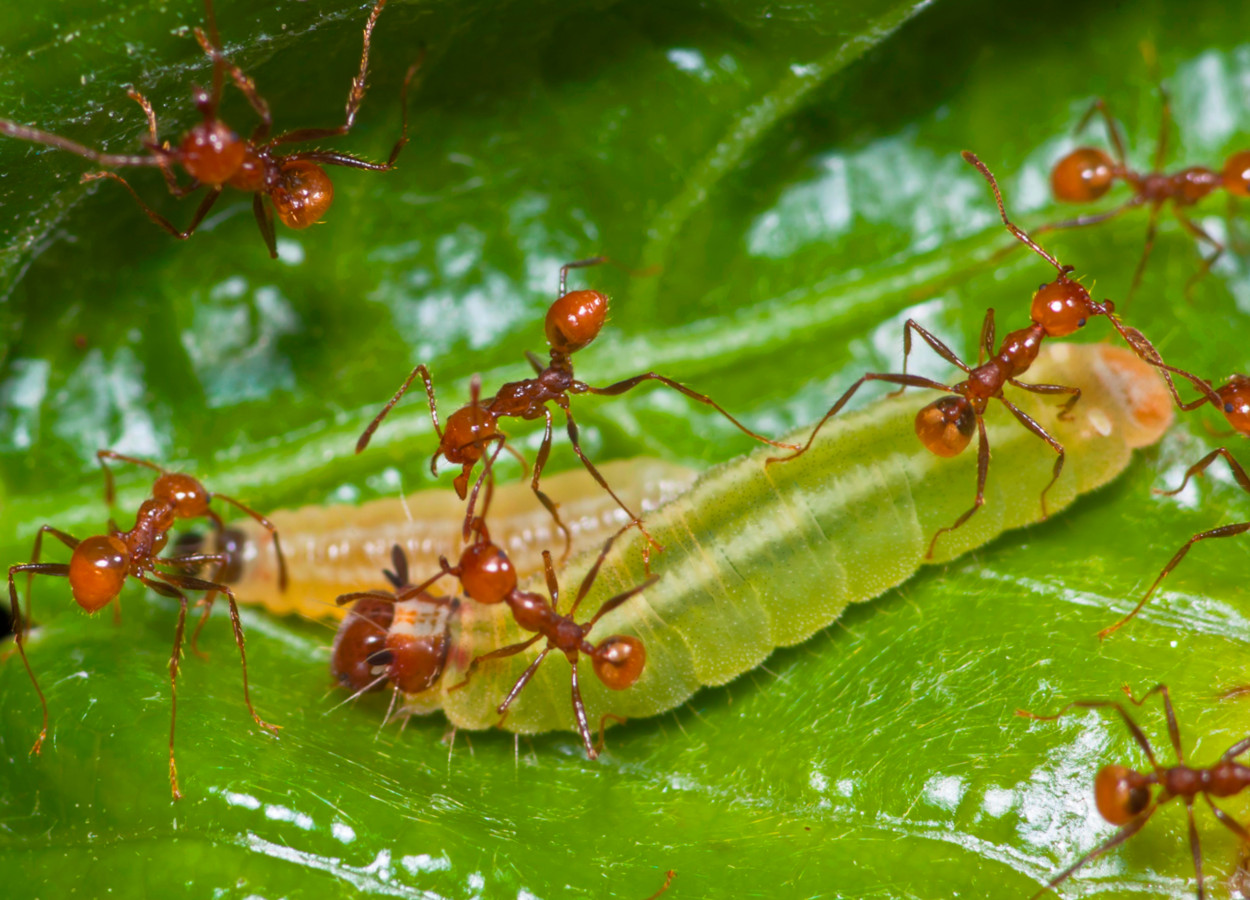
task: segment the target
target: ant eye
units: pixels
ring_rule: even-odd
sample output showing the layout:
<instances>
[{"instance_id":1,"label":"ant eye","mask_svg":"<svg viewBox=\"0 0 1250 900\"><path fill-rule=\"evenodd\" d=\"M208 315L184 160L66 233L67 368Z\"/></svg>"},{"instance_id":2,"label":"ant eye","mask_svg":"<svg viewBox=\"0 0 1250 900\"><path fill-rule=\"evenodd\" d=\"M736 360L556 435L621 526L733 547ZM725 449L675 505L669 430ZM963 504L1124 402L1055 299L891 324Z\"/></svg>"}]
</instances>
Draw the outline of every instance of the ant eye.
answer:
<instances>
[{"instance_id":1,"label":"ant eye","mask_svg":"<svg viewBox=\"0 0 1250 900\"><path fill-rule=\"evenodd\" d=\"M1086 324L1087 320L1084 318L1080 318L1077 323L1078 327L1084 327Z\"/></svg>"},{"instance_id":2,"label":"ant eye","mask_svg":"<svg viewBox=\"0 0 1250 900\"><path fill-rule=\"evenodd\" d=\"M1224 413L1231 414L1234 410L1234 404L1230 402L1226 402L1224 405Z\"/></svg>"}]
</instances>

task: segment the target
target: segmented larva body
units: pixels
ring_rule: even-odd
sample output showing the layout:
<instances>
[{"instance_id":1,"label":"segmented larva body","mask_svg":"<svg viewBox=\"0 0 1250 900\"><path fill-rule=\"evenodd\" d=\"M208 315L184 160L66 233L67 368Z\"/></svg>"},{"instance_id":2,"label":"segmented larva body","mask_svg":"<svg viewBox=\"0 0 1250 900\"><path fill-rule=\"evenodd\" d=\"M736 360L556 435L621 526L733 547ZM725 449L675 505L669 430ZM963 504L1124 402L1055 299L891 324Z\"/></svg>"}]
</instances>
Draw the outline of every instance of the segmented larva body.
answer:
<instances>
[{"instance_id":1,"label":"segmented larva body","mask_svg":"<svg viewBox=\"0 0 1250 900\"><path fill-rule=\"evenodd\" d=\"M667 549L651 558L659 582L600 620L595 635L632 634L645 642L648 663L640 681L628 690L610 694L588 671L579 679L591 723L608 711L624 717L652 716L680 705L703 685L721 685L760 664L775 648L800 643L835 620L850 603L868 600L907 580L920 566L932 535L970 505L975 482L975 454L946 459L927 452L917 441L913 424L917 410L933 399L929 391L913 390L830 422L804 457L767 467L768 446L708 471L691 489L647 517L649 530ZM1105 345L1047 345L1029 374L1038 381L1080 386L1084 393L1068 421L1060 421L1055 400L1008 388L1011 398L1067 447L1067 467L1047 497L1052 513L1112 479L1127 467L1132 449L1154 443L1173 419L1169 396L1156 372L1127 351ZM441 683L410 700L413 713L441 707L455 726L482 730L497 724L496 705L543 644L515 657L483 663L465 688L451 692L474 657L528 637L515 626L507 607L465 603L451 622L451 648ZM1050 480L1054 457L1047 447L996 404L985 416L995 457L983 510L938 542L935 563L945 562L984 544L1004 531L1039 521L1041 488ZM502 727L523 733L573 729L567 666L548 662L513 703ZM618 541L577 617L589 617L605 599L644 581L641 535L631 531ZM566 593L579 583L599 548L587 547L559 576Z\"/></svg>"},{"instance_id":2,"label":"segmented larva body","mask_svg":"<svg viewBox=\"0 0 1250 900\"><path fill-rule=\"evenodd\" d=\"M248 521L230 522L230 530L243 534L238 550L239 570L228 581L240 602L261 604L277 614L296 613L317 618L343 618L347 609L334 604L337 596L378 584L380 571L390 565L392 547L397 544L405 550L414 575L437 572L440 553L455 561L462 549L461 534L465 505L450 488L434 488L413 493L404 498L386 498L357 505L312 506L275 512L268 516L280 534L290 576L287 591L278 590L276 561L270 533ZM496 487L489 511L490 534L509 554L522 578L542 570L541 550L562 547L563 538L525 480ZM571 531L574 551L596 549L627 522L626 514L583 468L543 477L543 488L560 506L561 515ZM647 514L691 486L697 474L684 466L648 458L608 462L598 468L626 504Z\"/></svg>"}]
</instances>

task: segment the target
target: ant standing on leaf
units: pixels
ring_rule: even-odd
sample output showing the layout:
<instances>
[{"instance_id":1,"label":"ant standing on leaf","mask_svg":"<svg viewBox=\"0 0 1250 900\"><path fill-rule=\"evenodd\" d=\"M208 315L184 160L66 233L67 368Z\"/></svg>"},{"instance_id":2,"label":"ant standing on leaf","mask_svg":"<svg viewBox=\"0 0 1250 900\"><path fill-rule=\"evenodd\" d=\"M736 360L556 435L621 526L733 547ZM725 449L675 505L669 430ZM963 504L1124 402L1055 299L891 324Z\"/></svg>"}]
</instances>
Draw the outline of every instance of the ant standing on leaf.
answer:
<instances>
[{"instance_id":1,"label":"ant standing on leaf","mask_svg":"<svg viewBox=\"0 0 1250 900\"><path fill-rule=\"evenodd\" d=\"M205 186L208 190L184 231L151 208L122 176L110 171L84 173L81 182L109 178L123 185L153 222L178 239L190 238L227 186L254 194L253 211L271 257L277 258L273 219L274 212L285 226L295 229L310 227L324 216L333 199L333 186L323 167L332 165L378 172L390 170L407 140L407 91L422 59L408 69L401 92L403 119L401 134L385 163L372 162L347 153L319 149L281 153L277 151L281 146L348 134L365 93L369 51L373 28L387 0L377 0L365 25L360 69L349 91L344 124L331 128L296 129L270 137L272 122L269 107L245 72L224 57L211 0L205 0L207 32L196 26L194 36L213 63L211 90L195 87L193 99L204 121L190 130L176 148L159 139L155 113L148 99L133 89L127 93L143 110L149 125L144 154L112 154L93 149L61 136L7 120L0 120L0 134L61 149L106 167L159 166L171 194L179 199ZM242 138L217 116L227 72L260 119L250 138ZM173 166L181 166L193 180L186 185L178 183Z\"/></svg>"},{"instance_id":2,"label":"ant standing on leaf","mask_svg":"<svg viewBox=\"0 0 1250 900\"><path fill-rule=\"evenodd\" d=\"M915 430L922 444L936 455L954 458L967 448L975 432L978 436L977 486L974 504L951 525L938 529L930 542L925 558L932 558L938 537L960 527L983 506L991 451L983 418L990 400L999 400L1025 428L1048 444L1057 454L1051 480L1041 492L1042 518L1046 517L1046 494L1061 475L1065 459L1065 448L1038 423L1003 395L1005 385L1040 394L1070 394L1059 415L1063 417L1080 398L1080 389L1061 385L1024 383L1017 380L1034 362L1045 338L1067 336L1084 327L1094 316L1106 316L1137 353L1153 353L1153 348L1139 332L1126 330L1115 316L1112 301L1095 302L1086 288L1068 275L1074 267L1062 265L1008 219L998 185L986 166L972 152L964 151L963 158L979 170L991 186L1005 227L1018 240L1051 264L1058 273L1054 281L1041 285L1032 298L1030 326L1007 334L996 353L994 309L987 310L978 346L978 365L974 368L958 358L946 344L910 318L904 326L904 371L898 374L870 373L859 378L835 403L815 427L806 444L788 457L768 459L768 463L791 461L808 450L825 423L835 416L865 382L879 381L900 385L899 393L908 386L938 390L950 394L926 406L916 415ZM905 372L914 331L941 357L967 374L966 380L950 386Z\"/></svg>"},{"instance_id":3,"label":"ant standing on leaf","mask_svg":"<svg viewBox=\"0 0 1250 900\"><path fill-rule=\"evenodd\" d=\"M533 466L531 488L565 536L565 557L571 546L571 533L558 514L557 506L540 488L541 475L552 446L553 419L550 403L563 410L571 445L584 466L644 534L651 547L661 550L640 520L615 493L581 448L578 429L569 402L569 394L622 395L646 381L656 381L716 410L740 430L757 440L782 449L797 449L792 445L776 442L750 430L710 398L664 376L649 372L600 388L575 379L571 355L593 343L607 320L608 296L593 290L566 291L568 270L593 266L609 261L603 256L568 263L560 268L559 296L546 313L545 328L551 359L545 366L535 354L526 353L537 377L502 385L494 396L480 400L480 381L473 379L471 403L449 416L445 430L440 426L431 374L423 363L415 367L400 388L362 434L355 449L358 454L367 447L374 432L419 375L423 381L439 446L431 460L431 471L436 474L438 456L463 467L454 484L460 499L467 497L469 476L492 442L506 447L507 435L499 429L499 419L506 417L545 421L544 436ZM466 513L464 535L468 539L474 511L471 500ZM485 467L474 488L475 497L489 467ZM649 560L649 548L643 555Z\"/></svg>"},{"instance_id":4,"label":"ant standing on leaf","mask_svg":"<svg viewBox=\"0 0 1250 900\"><path fill-rule=\"evenodd\" d=\"M1189 839L1198 885L1198 899L1204 899L1201 847L1193 815L1193 805L1198 794L1204 798L1219 822L1245 842L1250 842L1250 832L1213 803L1212 799L1234 796L1250 786L1250 768L1235 761L1236 757L1250 750L1250 738L1244 738L1226 750L1213 766L1194 769L1185 764L1178 725L1166 685L1159 684L1136 699L1126 685L1123 690L1133 704L1140 707L1153 693L1161 695L1167 721L1169 736L1177 758L1176 765L1165 767L1159 763L1144 733L1121 704L1114 701L1074 701L1052 716L1042 716L1022 710L1015 711L1018 716L1043 721L1053 721L1074 709L1112 708L1121 716L1135 741L1146 754L1152 770L1144 773L1119 765L1107 765L1100 769L1095 779L1095 801L1099 812L1110 824L1122 826L1116 834L1054 877L1034 895L1033 900L1058 886L1085 865L1128 840L1141 830L1159 807L1177 797L1184 800L1189 826Z\"/></svg>"},{"instance_id":5,"label":"ant standing on leaf","mask_svg":"<svg viewBox=\"0 0 1250 900\"><path fill-rule=\"evenodd\" d=\"M1086 203L1099 199L1119 181L1125 182L1134 193L1130 199L1111 210L1044 225L1034 230L1034 235L1050 230L1088 226L1109 220L1130 209L1149 204L1150 212L1144 249L1135 271L1126 302L1137 289L1154 244L1160 210L1168 203L1181 226L1198 241L1208 243L1214 251L1185 285L1185 295L1188 300L1196 283L1206 275L1225 249L1222 244L1189 217L1185 210L1221 188L1228 193L1231 205L1235 197L1250 197L1250 149L1230 154L1220 172L1201 166L1189 167L1170 174L1162 171L1171 117L1169 96L1161 86L1162 103L1161 124L1151 171L1143 173L1135 170L1128 164L1122 136L1104 101L1098 98L1079 122L1077 130L1083 130L1096 113L1104 118L1114 152L1114 159L1103 150L1086 146L1073 150L1056 164L1051 175L1052 190L1057 200L1069 203Z\"/></svg>"},{"instance_id":6,"label":"ant standing on leaf","mask_svg":"<svg viewBox=\"0 0 1250 900\"><path fill-rule=\"evenodd\" d=\"M49 525L41 526L33 547L31 562L8 567L8 587L18 649L41 703L44 723L30 753L38 755L48 732L48 706L23 647L28 627L32 579L37 574L68 577L74 600L91 615L118 599L128 577L133 577L160 595L178 600L180 609L170 661L171 711L169 771L172 795L181 799L174 756L176 713L176 683L188 605L185 590L208 592L200 627L207 620L215 594L224 593L228 599L235 640L241 656L244 695L249 711L257 725L276 734L278 727L262 720L253 708L249 691L243 631L234 595L229 587L180 572L161 571L206 564L226 565L229 559L223 554L190 554L165 558L157 556L166 544L170 530L178 520L207 518L220 529L221 517L208 506L214 498L229 503L273 532L281 582L285 586L286 571L276 530L263 516L232 498L208 492L200 482L189 475L167 472L153 463L101 449L96 456L105 470L107 500L113 501L113 476L105 461L110 460L144 466L159 473L150 497L140 505L134 527L126 532L111 522L109 533L80 540ZM50 534L73 551L69 564L39 562L44 533ZM23 617L14 581L15 573L27 572L27 616Z\"/></svg>"}]
</instances>

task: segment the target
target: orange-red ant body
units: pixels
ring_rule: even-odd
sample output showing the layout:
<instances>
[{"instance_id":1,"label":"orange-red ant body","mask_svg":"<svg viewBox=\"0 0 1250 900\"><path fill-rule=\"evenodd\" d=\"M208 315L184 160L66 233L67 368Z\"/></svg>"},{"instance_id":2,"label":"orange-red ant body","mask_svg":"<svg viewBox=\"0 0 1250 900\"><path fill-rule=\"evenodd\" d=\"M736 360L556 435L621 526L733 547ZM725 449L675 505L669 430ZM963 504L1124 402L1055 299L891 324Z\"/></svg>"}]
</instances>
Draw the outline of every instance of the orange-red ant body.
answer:
<instances>
[{"instance_id":1,"label":"orange-red ant body","mask_svg":"<svg viewBox=\"0 0 1250 900\"><path fill-rule=\"evenodd\" d=\"M407 558L402 548L396 544L392 550L393 571L382 572L395 591L374 590L341 595L336 602L340 605L354 603L353 609L340 626L334 642L331 669L338 682L358 694L380 689L384 681L390 681L396 693L419 694L435 686L441 677L450 646L449 620L459 604L453 598L432 596L411 583Z\"/></svg>"},{"instance_id":2,"label":"orange-red ant body","mask_svg":"<svg viewBox=\"0 0 1250 900\"><path fill-rule=\"evenodd\" d=\"M263 721L255 711L250 698L243 633L235 598L229 586L162 569L183 569L204 564L227 565L225 554L189 554L166 558L157 556L166 544L170 530L178 520L207 518L219 529L222 519L208 504L214 499L228 502L272 531L279 560L280 580L285 584L286 572L276 529L263 516L232 498L208 492L199 481L188 475L168 472L152 463L101 449L96 455L106 474L106 498L111 502L113 495L112 474L105 461L111 460L144 466L159 472L151 497L140 505L134 527L127 531L110 522L110 533L79 540L47 524L41 527L33 547L31 562L8 567L8 586L18 649L41 702L44 722L30 753L38 754L48 731L48 705L25 652L24 645L29 622L31 584L34 574L68 577L74 601L92 615L118 598L128 576L136 579L157 593L180 601L180 610L170 662L171 696L170 760L169 771L173 797L180 798L174 754L174 738L176 718L176 683L188 602L183 590L207 591L200 628L207 619L217 592L224 593L228 599L235 640L241 655L245 701L256 725L276 733L278 727ZM44 533L51 535L73 551L69 564L39 562ZM27 572L27 615L23 616L14 581L15 573Z\"/></svg>"},{"instance_id":3,"label":"orange-red ant body","mask_svg":"<svg viewBox=\"0 0 1250 900\"><path fill-rule=\"evenodd\" d=\"M277 257L272 214L288 227L301 230L322 219L333 199L333 186L324 168L331 165L374 171L389 171L407 140L407 91L421 60L409 68L400 96L404 108L402 132L385 164L373 162L345 153L318 149L285 153L276 152L280 146L348 134L364 96L372 30L387 0L377 0L365 25L360 69L350 89L343 126L292 130L270 138L272 120L269 108L250 78L224 56L211 0L205 0L207 30L194 28L194 36L213 63L212 89L194 88L194 101L204 120L190 130L176 148L159 139L155 113L149 100L134 90L128 95L142 107L150 128L144 154L117 154L98 151L61 136L6 120L0 120L0 134L61 149L106 167L159 166L171 194L180 199L204 186L209 189L184 231L151 208L122 176L110 171L85 173L82 182L108 178L123 185L153 222L180 240L190 237L227 187L254 194L254 214L271 257ZM243 138L217 117L227 72L261 120L249 138ZM193 180L185 185L178 183L173 166L181 166Z\"/></svg>"},{"instance_id":4,"label":"orange-red ant body","mask_svg":"<svg viewBox=\"0 0 1250 900\"><path fill-rule=\"evenodd\" d=\"M1095 113L1101 114L1106 124L1114 151L1114 159L1102 149L1084 146L1071 151L1056 164L1050 177L1055 199L1070 203L1086 203L1101 198L1119 181L1125 182L1134 193L1130 199L1113 209L1043 226L1034 230L1034 235L1048 230L1086 226L1106 221L1138 206L1149 205L1150 213L1145 245L1126 298L1131 297L1139 284L1155 240L1159 214L1164 205L1170 203L1173 213L1184 229L1197 240L1205 242L1215 250L1186 285L1185 294L1189 297L1195 284L1205 276L1224 251L1224 246L1183 211L1221 188L1232 197L1250 197L1250 150L1237 151L1228 157L1220 172L1201 166L1189 167L1170 174L1162 171L1170 119L1170 103L1166 93L1161 91L1163 98L1160 130L1151 172L1135 171L1128 163L1121 134L1103 99L1097 99L1079 123L1077 131L1084 129Z\"/></svg>"},{"instance_id":5,"label":"orange-red ant body","mask_svg":"<svg viewBox=\"0 0 1250 900\"><path fill-rule=\"evenodd\" d=\"M999 400L1025 428L1046 442L1057 453L1052 478L1041 493L1042 515L1046 515L1045 494L1060 476L1065 460L1065 448L1040 425L1002 395L1006 384L1037 394L1070 394L1061 414L1065 414L1080 397L1080 389L1060 385L1023 383L1017 380L1034 363L1044 338L1067 336L1084 327L1094 316L1106 316L1135 351L1143 353L1154 350L1140 333L1127 331L1115 316L1113 302L1096 303L1084 286L1068 276L1073 267L1062 265L1008 219L999 188L991 172L975 155L965 150L962 157L980 171L992 188L1003 223L1015 238L1055 267L1059 275L1052 281L1040 286L1032 298L1031 326L1009 333L995 352L994 309L987 310L978 347L978 365L974 368L959 359L945 343L910 318L904 328L904 371L898 374L868 373L852 384L816 425L806 444L789 457L768 459L768 463L787 461L806 452L825 423L837 414L865 382L880 381L900 385L900 391L909 386L938 390L950 394L926 406L916 416L915 429L920 442L937 456L954 457L966 450L975 432L978 436L977 488L974 504L952 524L935 532L925 558L932 558L938 537L961 526L983 506L990 453L983 417L990 400ZM914 331L941 357L967 374L966 380L948 385L905 372Z\"/></svg>"},{"instance_id":6,"label":"orange-red ant body","mask_svg":"<svg viewBox=\"0 0 1250 900\"><path fill-rule=\"evenodd\" d=\"M792 445L775 442L750 430L713 400L652 371L603 387L591 386L574 378L572 354L588 346L598 335L608 316L608 297L595 290L566 291L568 270L606 263L605 256L568 263L560 268L559 296L546 312L545 330L550 349L550 361L545 367L534 354L526 354L537 377L504 384L492 398L480 399L480 382L473 380L471 402L448 417L445 429L440 426L431 374L424 364L418 365L359 438L355 452L363 452L377 428L419 375L424 383L434 428L439 437L439 446L431 460L431 471L436 473L439 456L463 468L453 483L461 500L467 497L469 476L492 442L497 444L495 455L506 445L507 437L499 428L499 419L506 417L545 421L545 433L532 470L531 488L564 534L567 554L572 536L560 517L555 503L540 489L540 479L552 445L552 403L563 410L572 447L583 465L642 531L652 545L658 548L641 522L612 489L580 447L579 433L569 402L570 394L620 395L647 381L656 381L718 411L741 431L761 442L786 449L795 449ZM474 515L472 499L467 509L464 530L467 541ZM474 496L489 471L489 460L474 488Z\"/></svg>"},{"instance_id":7,"label":"orange-red ant body","mask_svg":"<svg viewBox=\"0 0 1250 900\"><path fill-rule=\"evenodd\" d=\"M590 657L595 674L608 689L621 691L632 686L642 674L646 660L645 646L636 636L613 635L593 646L586 638L601 617L651 586L659 576L652 576L640 584L605 601L598 611L585 624L574 621L576 610L592 586L619 532L609 538L581 583L568 614L559 614L559 587L550 551L542 552L549 597L519 589L516 572L504 550L492 543L482 518L473 521L476 539L463 551L457 566L452 567L445 558L439 559L443 570L412 590L423 591L447 574L459 578L464 594L476 602L486 604L506 603L520 629L535 633L533 638L489 652L473 659L463 681L451 687L452 691L466 686L480 662L519 654L544 637L548 643L508 692L496 710L502 717L551 651L563 652L571 665L571 696L574 715L589 759L596 759L599 751L591 739L587 717L578 682L578 658L583 653Z\"/></svg>"},{"instance_id":8,"label":"orange-red ant body","mask_svg":"<svg viewBox=\"0 0 1250 900\"><path fill-rule=\"evenodd\" d=\"M1242 739L1228 749L1213 766L1193 769L1185 764L1177 722L1166 685L1159 684L1137 700L1125 686L1123 690L1133 704L1140 706L1153 694L1160 693L1166 714L1169 736L1177 757L1177 765L1166 767L1158 762L1144 733L1120 703L1113 701L1075 701L1051 716L1042 716L1018 709L1017 716L1051 722L1073 709L1113 708L1120 715L1135 741L1147 755L1152 770L1144 773L1119 765L1105 765L1095 777L1095 801L1100 814L1111 824L1123 826L1116 834L1057 875L1035 894L1033 900L1059 885L1086 864L1125 842L1141 830L1159 807L1178 796L1184 800L1189 824L1189 838L1198 885L1198 900L1205 898L1200 843L1193 816L1193 802L1201 794L1218 820L1245 842L1250 842L1250 832L1212 802L1212 798L1231 797L1250 787L1250 768L1235 761L1236 757L1250 750L1250 738ZM1151 796L1156 787L1160 793Z\"/></svg>"}]
</instances>

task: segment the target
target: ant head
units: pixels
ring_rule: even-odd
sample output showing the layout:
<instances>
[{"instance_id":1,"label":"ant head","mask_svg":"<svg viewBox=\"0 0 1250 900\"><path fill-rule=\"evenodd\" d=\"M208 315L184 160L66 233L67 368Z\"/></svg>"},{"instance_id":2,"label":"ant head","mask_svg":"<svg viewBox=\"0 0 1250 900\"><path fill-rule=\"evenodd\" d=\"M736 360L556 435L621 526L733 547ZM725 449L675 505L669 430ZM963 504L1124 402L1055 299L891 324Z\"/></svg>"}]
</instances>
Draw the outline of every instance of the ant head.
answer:
<instances>
[{"instance_id":1,"label":"ant head","mask_svg":"<svg viewBox=\"0 0 1250 900\"><path fill-rule=\"evenodd\" d=\"M1250 377L1238 374L1231 377L1229 382L1215 391L1222 401L1221 410L1232 427L1241 434L1250 436Z\"/></svg>"},{"instance_id":2,"label":"ant head","mask_svg":"<svg viewBox=\"0 0 1250 900\"><path fill-rule=\"evenodd\" d=\"M1114 179L1114 165L1107 153L1097 148L1082 147L1074 150L1060 160L1052 171L1051 178L1053 195L1060 201L1078 203L1092 201L1104 195L1111 186Z\"/></svg>"},{"instance_id":3,"label":"ant head","mask_svg":"<svg viewBox=\"0 0 1250 900\"><path fill-rule=\"evenodd\" d=\"M208 514L211 495L198 480L188 475L175 473L163 473L158 478L153 489L154 498L173 507L175 517L184 519L197 518Z\"/></svg>"},{"instance_id":4,"label":"ant head","mask_svg":"<svg viewBox=\"0 0 1250 900\"><path fill-rule=\"evenodd\" d=\"M471 404L457 410L447 419L440 447L441 452L450 464L472 464L480 460L484 452L485 443L497 435L497 417L487 408L477 404Z\"/></svg>"},{"instance_id":5,"label":"ant head","mask_svg":"<svg viewBox=\"0 0 1250 900\"><path fill-rule=\"evenodd\" d=\"M976 426L976 417L968 400L962 396L948 395L926 406L917 413L915 423L916 434L925 447L937 455L947 457L957 456L968 446Z\"/></svg>"},{"instance_id":6,"label":"ant head","mask_svg":"<svg viewBox=\"0 0 1250 900\"><path fill-rule=\"evenodd\" d=\"M190 175L202 183L213 185L222 185L230 179L243 162L247 151L246 143L225 124L214 118L207 119L191 129L181 143L176 157Z\"/></svg>"},{"instance_id":7,"label":"ant head","mask_svg":"<svg viewBox=\"0 0 1250 900\"><path fill-rule=\"evenodd\" d=\"M591 290L579 290L569 292L560 297L550 306L545 319L545 334L554 353L571 354L589 345L598 335L606 320L608 309L608 298L602 293Z\"/></svg>"},{"instance_id":8,"label":"ant head","mask_svg":"<svg viewBox=\"0 0 1250 900\"><path fill-rule=\"evenodd\" d=\"M1102 313L1103 309L1092 298L1088 290L1080 283L1067 277L1066 271L1053 281L1040 286L1033 296L1030 315L1033 321L1042 326L1048 337L1061 337L1069 335L1083 327L1091 317Z\"/></svg>"},{"instance_id":9,"label":"ant head","mask_svg":"<svg viewBox=\"0 0 1250 900\"><path fill-rule=\"evenodd\" d=\"M1122 766L1108 765L1099 770L1095 780L1095 797L1098 810L1105 820L1114 825L1123 825L1134 819L1148 807L1151 799L1150 783L1147 777L1138 772Z\"/></svg>"},{"instance_id":10,"label":"ant head","mask_svg":"<svg viewBox=\"0 0 1250 900\"><path fill-rule=\"evenodd\" d=\"M460 559L461 583L465 594L479 603L492 604L503 602L517 587L517 574L510 560L501 548L489 542L477 542L464 549Z\"/></svg>"},{"instance_id":11,"label":"ant head","mask_svg":"<svg viewBox=\"0 0 1250 900\"><path fill-rule=\"evenodd\" d=\"M635 684L642 674L646 661L646 653L643 642L636 637L617 635L606 638L595 647L592 657L593 670L605 686L612 690L623 690Z\"/></svg>"},{"instance_id":12,"label":"ant head","mask_svg":"<svg viewBox=\"0 0 1250 900\"><path fill-rule=\"evenodd\" d=\"M269 190L269 196L278 217L288 227L295 229L307 228L320 220L329 208L333 199L333 186L329 177L321 166L307 160L290 160L280 162L280 183Z\"/></svg>"},{"instance_id":13,"label":"ant head","mask_svg":"<svg viewBox=\"0 0 1250 900\"><path fill-rule=\"evenodd\" d=\"M1230 194L1240 197L1250 197L1250 149L1232 154L1227 160L1221 173L1221 181L1224 187Z\"/></svg>"},{"instance_id":14,"label":"ant head","mask_svg":"<svg viewBox=\"0 0 1250 900\"><path fill-rule=\"evenodd\" d=\"M367 689L374 690L382 688L370 658L385 650L388 630L394 616L394 603L377 598L365 598L358 601L340 625L333 642L331 670L338 683L354 692Z\"/></svg>"},{"instance_id":15,"label":"ant head","mask_svg":"<svg viewBox=\"0 0 1250 900\"><path fill-rule=\"evenodd\" d=\"M83 540L73 551L69 565L69 579L72 593L76 602L90 614L98 611L119 595L129 571L131 559L129 550L124 542L113 536L95 536Z\"/></svg>"},{"instance_id":16,"label":"ant head","mask_svg":"<svg viewBox=\"0 0 1250 900\"><path fill-rule=\"evenodd\" d=\"M515 620L521 629L531 632L538 632L542 630L543 626L549 623L552 613L548 599L540 594L529 592L514 591L509 596L509 606Z\"/></svg>"}]
</instances>

